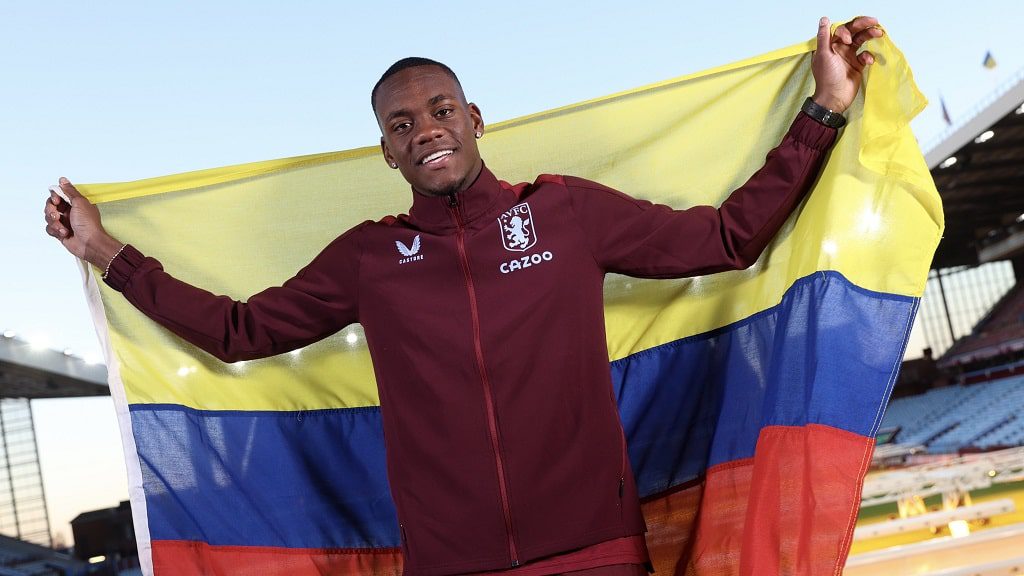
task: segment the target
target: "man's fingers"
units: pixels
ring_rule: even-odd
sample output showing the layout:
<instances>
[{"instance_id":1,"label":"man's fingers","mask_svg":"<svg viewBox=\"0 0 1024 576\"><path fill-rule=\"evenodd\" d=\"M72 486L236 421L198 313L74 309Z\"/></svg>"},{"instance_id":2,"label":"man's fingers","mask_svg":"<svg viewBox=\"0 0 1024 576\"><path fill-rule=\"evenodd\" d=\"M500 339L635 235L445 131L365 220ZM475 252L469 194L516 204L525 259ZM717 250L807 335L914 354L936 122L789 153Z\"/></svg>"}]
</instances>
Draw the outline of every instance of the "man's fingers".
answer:
<instances>
[{"instance_id":1,"label":"man's fingers","mask_svg":"<svg viewBox=\"0 0 1024 576\"><path fill-rule=\"evenodd\" d=\"M858 61L864 66L871 65L875 61L874 57L872 53L868 51L862 51L857 57Z\"/></svg>"},{"instance_id":2,"label":"man's fingers","mask_svg":"<svg viewBox=\"0 0 1024 576\"><path fill-rule=\"evenodd\" d=\"M883 35L883 31L878 28L869 28L853 34L853 46L858 47L858 48L864 43L873 38L881 37Z\"/></svg>"},{"instance_id":3,"label":"man's fingers","mask_svg":"<svg viewBox=\"0 0 1024 576\"><path fill-rule=\"evenodd\" d=\"M59 239L63 239L67 237L67 229L63 227L58 224L51 224L46 227L46 231L48 235Z\"/></svg>"},{"instance_id":4,"label":"man's fingers","mask_svg":"<svg viewBox=\"0 0 1024 576\"><path fill-rule=\"evenodd\" d=\"M852 43L852 36L849 29L845 25L837 27L833 35L834 41L837 40L843 44L848 45Z\"/></svg>"},{"instance_id":5,"label":"man's fingers","mask_svg":"<svg viewBox=\"0 0 1024 576\"><path fill-rule=\"evenodd\" d=\"M860 16L845 24L844 27L854 34L856 34L866 29L878 26L879 22L875 17Z\"/></svg>"},{"instance_id":6,"label":"man's fingers","mask_svg":"<svg viewBox=\"0 0 1024 576\"><path fill-rule=\"evenodd\" d=\"M70 182L67 178L61 177L59 180L59 184L61 189L68 197L68 198L73 200L79 198L84 198Z\"/></svg>"},{"instance_id":7,"label":"man's fingers","mask_svg":"<svg viewBox=\"0 0 1024 576\"><path fill-rule=\"evenodd\" d=\"M57 193L53 190L49 190L50 194L49 203L51 203L58 207L58 209L66 210L70 208L70 204L63 198Z\"/></svg>"},{"instance_id":8,"label":"man's fingers","mask_svg":"<svg viewBox=\"0 0 1024 576\"><path fill-rule=\"evenodd\" d=\"M819 21L819 26L817 34L817 50L820 52L824 52L830 49L830 23L828 17L822 17Z\"/></svg>"},{"instance_id":9,"label":"man's fingers","mask_svg":"<svg viewBox=\"0 0 1024 576\"><path fill-rule=\"evenodd\" d=\"M51 191L51 197L45 204L44 212L51 212L64 213L70 211L70 205L54 193ZM53 201L55 196L58 201Z\"/></svg>"},{"instance_id":10,"label":"man's fingers","mask_svg":"<svg viewBox=\"0 0 1024 576\"><path fill-rule=\"evenodd\" d=\"M52 224L58 221L60 217L59 213L53 205L47 202L44 211L44 220L48 228Z\"/></svg>"},{"instance_id":11,"label":"man's fingers","mask_svg":"<svg viewBox=\"0 0 1024 576\"><path fill-rule=\"evenodd\" d=\"M46 223L45 229L47 234L63 241L70 237L70 205L51 190L51 198L46 201L44 209L44 219Z\"/></svg>"},{"instance_id":12,"label":"man's fingers","mask_svg":"<svg viewBox=\"0 0 1024 576\"><path fill-rule=\"evenodd\" d=\"M72 205L59 194L55 189L51 188L50 196L45 204L44 213L46 224L45 230L47 234L65 243L71 239L73 235L70 220ZM79 199L87 201L67 179L62 177L59 181L59 190L73 202Z\"/></svg>"},{"instance_id":13,"label":"man's fingers","mask_svg":"<svg viewBox=\"0 0 1024 576\"><path fill-rule=\"evenodd\" d=\"M55 193L51 192L51 197L45 204L44 213L47 223L55 219L62 215L70 212L70 205L61 199ZM52 200L56 197L57 201Z\"/></svg>"}]
</instances>

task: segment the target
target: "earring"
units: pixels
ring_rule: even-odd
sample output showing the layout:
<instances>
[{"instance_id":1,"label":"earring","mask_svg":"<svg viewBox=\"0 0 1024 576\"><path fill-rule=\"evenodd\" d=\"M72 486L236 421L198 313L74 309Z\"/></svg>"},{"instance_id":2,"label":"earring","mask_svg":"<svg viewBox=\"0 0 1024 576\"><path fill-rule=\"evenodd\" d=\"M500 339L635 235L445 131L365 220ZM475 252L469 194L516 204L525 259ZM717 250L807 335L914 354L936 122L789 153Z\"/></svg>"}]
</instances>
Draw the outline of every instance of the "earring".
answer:
<instances>
[{"instance_id":1,"label":"earring","mask_svg":"<svg viewBox=\"0 0 1024 576\"><path fill-rule=\"evenodd\" d=\"M393 169L397 169L398 167L397 163L392 162L391 164L390 162L390 167Z\"/></svg>"},{"instance_id":2,"label":"earring","mask_svg":"<svg viewBox=\"0 0 1024 576\"><path fill-rule=\"evenodd\" d=\"M483 133L478 131L475 133L475 137L478 139L482 138Z\"/></svg>"}]
</instances>

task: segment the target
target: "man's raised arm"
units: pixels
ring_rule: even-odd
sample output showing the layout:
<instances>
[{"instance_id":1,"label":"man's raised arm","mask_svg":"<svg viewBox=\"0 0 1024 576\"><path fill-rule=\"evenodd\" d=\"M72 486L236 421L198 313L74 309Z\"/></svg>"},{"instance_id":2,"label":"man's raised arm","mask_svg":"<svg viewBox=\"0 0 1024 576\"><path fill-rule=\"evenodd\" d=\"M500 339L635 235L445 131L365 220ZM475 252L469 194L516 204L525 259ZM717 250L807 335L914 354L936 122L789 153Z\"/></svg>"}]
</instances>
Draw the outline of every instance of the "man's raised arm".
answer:
<instances>
[{"instance_id":1,"label":"man's raised arm","mask_svg":"<svg viewBox=\"0 0 1024 576\"><path fill-rule=\"evenodd\" d=\"M52 192L45 206L46 232L60 241L68 251L103 271L103 280L149 317L184 339L226 362L266 357L302 347L332 334L357 320L357 288L360 249L353 229L333 241L314 260L281 286L266 289L243 302L214 294L183 282L164 272L159 261L141 254L133 245L122 243L108 234L101 225L99 210L62 177L60 187L70 200L70 204Z\"/></svg>"},{"instance_id":2,"label":"man's raised arm","mask_svg":"<svg viewBox=\"0 0 1024 576\"><path fill-rule=\"evenodd\" d=\"M574 212L596 261L607 271L642 277L667 278L691 276L747 267L754 263L813 184L837 133L833 120L852 104L860 87L863 69L874 62L874 56L868 51L858 51L865 41L884 35L875 18L860 17L831 31L827 17L820 20L812 68L815 84L814 94L797 117L779 145L768 154L764 165L742 186L731 194L720 207L699 206L680 211L636 199L593 182L569 177L565 180Z\"/></svg>"},{"instance_id":3,"label":"man's raised arm","mask_svg":"<svg viewBox=\"0 0 1024 576\"><path fill-rule=\"evenodd\" d=\"M768 154L764 165L718 207L702 205L680 210L632 197L597 183L572 177L564 179L574 213L596 262L604 271L646 278L678 278L746 268L754 263L813 184L826 155L836 136L836 130L822 125L801 112L780 144Z\"/></svg>"}]
</instances>

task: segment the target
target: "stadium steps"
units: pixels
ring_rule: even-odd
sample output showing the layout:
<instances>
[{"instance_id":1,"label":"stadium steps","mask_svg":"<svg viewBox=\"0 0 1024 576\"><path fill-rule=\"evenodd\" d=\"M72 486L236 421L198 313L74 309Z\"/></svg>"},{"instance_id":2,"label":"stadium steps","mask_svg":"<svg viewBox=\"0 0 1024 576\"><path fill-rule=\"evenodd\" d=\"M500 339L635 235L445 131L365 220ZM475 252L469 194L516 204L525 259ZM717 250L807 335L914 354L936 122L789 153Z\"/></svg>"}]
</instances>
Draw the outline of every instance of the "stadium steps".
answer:
<instances>
[{"instance_id":1,"label":"stadium steps","mask_svg":"<svg viewBox=\"0 0 1024 576\"><path fill-rule=\"evenodd\" d=\"M895 399L887 408L880 427L900 427L896 440L902 444L923 444L933 452L953 452L970 447L981 448L1024 445L1024 408L1024 377L1019 375L974 385L937 388L920 395Z\"/></svg>"},{"instance_id":2,"label":"stadium steps","mask_svg":"<svg viewBox=\"0 0 1024 576\"><path fill-rule=\"evenodd\" d=\"M960 426L932 440L929 444L955 450L964 447L974 446L974 442L984 435L1005 423L1007 418L1014 415L1021 409L1024 399L1017 391L1024 380L1020 375L973 386L979 391L968 401L962 404L952 417L960 421Z\"/></svg>"},{"instance_id":3,"label":"stadium steps","mask_svg":"<svg viewBox=\"0 0 1024 576\"><path fill-rule=\"evenodd\" d=\"M957 417L958 409L970 402L982 392L976 387L963 387L959 386L950 388L955 392L939 397L933 398L929 404L919 409L926 412L923 425L916 429L907 430L906 436L900 439L900 442L930 445L938 437L956 427L959 423Z\"/></svg>"},{"instance_id":4,"label":"stadium steps","mask_svg":"<svg viewBox=\"0 0 1024 576\"><path fill-rule=\"evenodd\" d=\"M938 440L941 438L947 437L960 427L961 423L959 422L953 422L921 442L930 448L945 452L946 451L955 451L958 447L954 445L944 444Z\"/></svg>"},{"instance_id":5,"label":"stadium steps","mask_svg":"<svg viewBox=\"0 0 1024 576\"><path fill-rule=\"evenodd\" d=\"M1011 414L967 442L970 444L980 446L982 438L996 432L1000 429L1012 424L1017 418L1016 414Z\"/></svg>"},{"instance_id":6,"label":"stadium steps","mask_svg":"<svg viewBox=\"0 0 1024 576\"><path fill-rule=\"evenodd\" d=\"M942 428L941 419L958 401L965 392L965 388L957 386L931 390L922 395L897 399L890 403L883 418L882 427L892 427L899 426L901 429L898 440L902 443L922 443L921 439L930 437L934 433L931 429L937 426Z\"/></svg>"},{"instance_id":7,"label":"stadium steps","mask_svg":"<svg viewBox=\"0 0 1024 576\"><path fill-rule=\"evenodd\" d=\"M1019 445L1024 443L1024 420L1020 416L1015 414L1013 418L1008 419L1003 425L991 431L977 440L978 447L984 448L1000 446Z\"/></svg>"}]
</instances>

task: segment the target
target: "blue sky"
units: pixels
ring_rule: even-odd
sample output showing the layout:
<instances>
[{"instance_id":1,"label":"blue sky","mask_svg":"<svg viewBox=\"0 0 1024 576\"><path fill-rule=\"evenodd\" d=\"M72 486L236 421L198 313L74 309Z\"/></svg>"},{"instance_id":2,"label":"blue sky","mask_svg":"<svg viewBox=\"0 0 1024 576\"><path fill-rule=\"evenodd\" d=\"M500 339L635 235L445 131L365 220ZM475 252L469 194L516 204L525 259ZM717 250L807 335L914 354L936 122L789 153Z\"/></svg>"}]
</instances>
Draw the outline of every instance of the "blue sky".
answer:
<instances>
[{"instance_id":1,"label":"blue sky","mask_svg":"<svg viewBox=\"0 0 1024 576\"><path fill-rule=\"evenodd\" d=\"M1024 48L1019 39L1017 2L973 1L883 2L543 2L351 3L333 2L0 2L0 223L6 231L0 280L0 328L44 337L55 347L96 354L99 349L72 258L43 232L42 209L46 188L62 174L77 182L120 181L230 164L375 144L379 135L369 104L369 90L384 69L396 59L413 54L443 60L458 72L467 94L493 122L685 74L762 53L812 37L820 15L843 21L859 13L877 15L906 55L920 87L932 104L914 123L915 132L925 144L943 130L938 96L942 95L955 119L1024 66ZM54 531L70 537L69 520L82 511L114 504L127 497L119 440L110 399L36 401L37 429ZM989 49L999 64L991 71L980 66Z\"/></svg>"}]
</instances>

